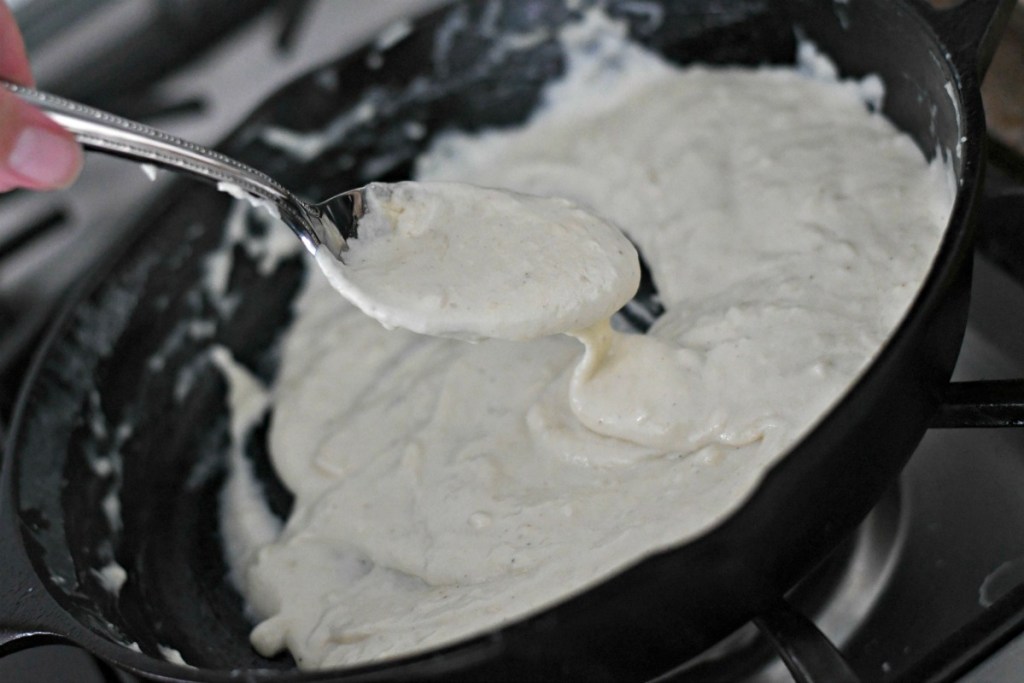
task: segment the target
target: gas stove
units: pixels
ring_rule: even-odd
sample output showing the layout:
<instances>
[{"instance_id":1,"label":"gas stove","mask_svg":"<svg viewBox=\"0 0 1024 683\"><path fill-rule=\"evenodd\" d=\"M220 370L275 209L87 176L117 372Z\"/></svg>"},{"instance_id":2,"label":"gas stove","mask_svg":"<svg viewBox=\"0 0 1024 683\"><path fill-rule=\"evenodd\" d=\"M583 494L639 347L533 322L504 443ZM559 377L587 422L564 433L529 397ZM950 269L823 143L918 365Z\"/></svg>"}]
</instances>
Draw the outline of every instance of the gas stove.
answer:
<instances>
[{"instance_id":1,"label":"gas stove","mask_svg":"<svg viewBox=\"0 0 1024 683\"><path fill-rule=\"evenodd\" d=\"M995 681L1024 679L1024 459L1024 430L941 428L941 418L919 446L903 475L852 538L787 596L792 604L815 624L863 681ZM11 3L23 28L41 87L153 124L206 145L225 137L259 101L292 78L377 36L396 20L440 4L444 0L354 0L349 2L248 0L218 3L183 0L23 0ZM24 360L58 304L100 255L127 239L140 214L166 186L169 177L150 182L134 165L92 156L79 182L70 190L46 194L14 193L0 197L0 426L9 416ZM1024 74L1024 10L1014 18L985 90L993 128L992 159L976 264L969 326L954 380L1024 378L1024 314L1024 247L1024 236L1016 224L1024 200L1024 101L1012 95ZM794 678L751 624L660 680L782 682ZM71 646L46 646L0 659L0 679L9 683L136 681Z\"/></svg>"}]
</instances>

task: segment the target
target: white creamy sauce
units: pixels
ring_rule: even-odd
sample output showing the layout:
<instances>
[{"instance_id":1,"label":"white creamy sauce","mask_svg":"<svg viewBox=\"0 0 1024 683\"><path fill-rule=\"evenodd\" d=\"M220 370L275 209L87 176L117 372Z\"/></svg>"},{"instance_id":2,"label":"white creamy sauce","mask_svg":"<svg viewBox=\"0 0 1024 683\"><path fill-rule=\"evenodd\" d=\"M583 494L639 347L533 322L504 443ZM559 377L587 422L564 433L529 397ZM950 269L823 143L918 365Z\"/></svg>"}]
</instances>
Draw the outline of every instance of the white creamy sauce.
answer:
<instances>
[{"instance_id":1,"label":"white creamy sauce","mask_svg":"<svg viewBox=\"0 0 1024 683\"><path fill-rule=\"evenodd\" d=\"M99 568L92 571L96 575L104 589L117 596L128 578L126 570L120 564L112 560Z\"/></svg>"},{"instance_id":2,"label":"white creamy sauce","mask_svg":"<svg viewBox=\"0 0 1024 683\"><path fill-rule=\"evenodd\" d=\"M276 269L281 261L293 256L303 250L302 244L289 229L284 228L272 213L265 210L262 204L252 202L250 195L233 185L242 196L238 196L234 191L228 193L237 198L228 212L223 242L219 249L208 255L204 262L203 288L214 304L224 316L230 315L237 304L237 297L229 291L230 279L234 266L234 248L239 245L256 261L259 272L263 275L268 275ZM262 223L265 230L259 235L250 234L249 220ZM158 353L149 360L158 367L164 362L165 353ZM177 339L177 334L173 334L171 343L172 351Z\"/></svg>"},{"instance_id":3,"label":"white creamy sauce","mask_svg":"<svg viewBox=\"0 0 1024 683\"><path fill-rule=\"evenodd\" d=\"M260 208L266 211L275 218L279 218L280 214L277 205L270 201L254 195L250 193L240 186L234 183L226 181L219 181L216 186L218 190L238 199L244 200L250 203L253 207Z\"/></svg>"},{"instance_id":4,"label":"white creamy sauce","mask_svg":"<svg viewBox=\"0 0 1024 683\"><path fill-rule=\"evenodd\" d=\"M255 558L250 555L279 536L282 526L264 501L261 489L243 452L246 434L263 418L269 402L268 393L258 380L233 358L227 349L217 346L211 353L212 359L227 381L230 403L232 407L230 428L231 448L229 455L229 477L221 493L221 527L223 532L226 555L235 560L230 567L232 583L237 586L244 586L244 578L237 573L240 569L249 565Z\"/></svg>"},{"instance_id":5,"label":"white creamy sauce","mask_svg":"<svg viewBox=\"0 0 1024 683\"><path fill-rule=\"evenodd\" d=\"M160 654L166 661L183 666L190 667L192 666L186 662L178 650L169 646L158 644L157 647Z\"/></svg>"},{"instance_id":6,"label":"white creamy sauce","mask_svg":"<svg viewBox=\"0 0 1024 683\"><path fill-rule=\"evenodd\" d=\"M377 37L374 42L374 46L377 50L384 51L389 49L409 36L413 28L412 22L407 19L402 19L393 23L384 29Z\"/></svg>"},{"instance_id":7,"label":"white creamy sauce","mask_svg":"<svg viewBox=\"0 0 1024 683\"><path fill-rule=\"evenodd\" d=\"M373 101L362 101L349 112L338 118L325 130L313 132L298 132L274 126L267 126L262 130L261 141L268 145L299 160L310 161L315 158L334 141L342 138L353 129L371 120L377 114L377 109Z\"/></svg>"},{"instance_id":8,"label":"white creamy sauce","mask_svg":"<svg viewBox=\"0 0 1024 683\"><path fill-rule=\"evenodd\" d=\"M231 531L234 518L253 515L249 496L226 493L222 499L233 574L258 621L250 640L262 654L289 649L304 670L365 662L430 649L532 613L660 550L692 540L738 508L774 464L855 380L903 315L933 259L951 202L942 163L927 164L914 144L865 104L877 85L814 77L790 68L676 68L626 40L622 27L593 14L562 36L569 58L566 76L547 88L541 109L521 128L445 137L419 163L418 180L467 182L529 194L565 197L627 232L649 264L666 311L645 337L617 333L601 322L568 336L473 344L382 328L332 291L323 277L310 277L283 345L269 440L275 469L296 498L292 515L278 534L257 522L255 532ZM265 405L262 392L221 357L233 385L234 433Z\"/></svg>"},{"instance_id":9,"label":"white creamy sauce","mask_svg":"<svg viewBox=\"0 0 1024 683\"><path fill-rule=\"evenodd\" d=\"M404 182L391 184L372 183L364 189L365 212L341 262L321 246L315 258L329 281L344 297L388 328L400 327L423 334L473 340L492 338L523 340L588 327L611 316L635 294L641 276L636 251L619 229L567 200L523 194L453 182L437 183Z\"/></svg>"}]
</instances>

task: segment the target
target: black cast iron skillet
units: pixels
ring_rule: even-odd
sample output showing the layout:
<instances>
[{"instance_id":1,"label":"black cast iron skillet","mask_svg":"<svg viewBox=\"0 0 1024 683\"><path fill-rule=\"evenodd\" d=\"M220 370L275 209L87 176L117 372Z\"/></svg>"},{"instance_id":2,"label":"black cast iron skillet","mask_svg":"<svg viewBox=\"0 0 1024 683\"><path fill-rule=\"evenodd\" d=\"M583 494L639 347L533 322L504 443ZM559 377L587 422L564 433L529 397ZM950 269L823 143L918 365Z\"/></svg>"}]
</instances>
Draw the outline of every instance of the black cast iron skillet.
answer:
<instances>
[{"instance_id":1,"label":"black cast iron skillet","mask_svg":"<svg viewBox=\"0 0 1024 683\"><path fill-rule=\"evenodd\" d=\"M984 129L978 84L1012 0L975 0L943 13L911 0L667 1L658 4L610 1L608 11L629 21L634 37L678 62L761 64L791 62L798 32L816 42L849 77L878 73L887 85L884 113L930 156L943 149L959 181L958 197L934 265L905 319L855 386L766 477L741 510L694 542L646 559L626 571L531 618L434 653L343 671L299 673L290 658L262 659L249 647L243 602L227 584L216 518L227 436L224 383L204 354L212 343L224 344L257 375L270 382L276 369L275 342L290 318L290 304L305 273L297 256L264 274L247 250L236 246L229 288L235 304L220 308L199 288L205 256L220 245L230 199L194 184L181 183L139 224L139 237L60 318L29 374L5 450L0 508L0 650L53 640L75 642L119 667L161 680L230 681L490 679L637 680L663 674L755 617L774 632L787 629L779 598L847 536L897 476L941 403L965 328L971 264L972 216L982 173ZM269 99L223 148L315 198L374 179L403 179L415 157L439 131L507 126L521 122L536 105L541 87L563 69L563 55L553 39L516 52L496 49L500 35L562 25L575 15L560 2L520 0L456 5L418 22L408 36L382 54L371 47L300 79ZM374 102L375 116L355 124L327 153L299 162L266 145L259 134L269 123L301 131L322 130L359 100ZM277 513L286 515L290 501L269 470L258 429L248 449ZM113 559L129 574L118 598L103 587L94 570ZM182 667L162 660L158 645L172 646L199 669ZM119 500L124 524L110 523L103 501ZM112 470L89 465L112 453ZM408 135L410 120L422 125L425 136ZM182 320L207 321L189 332Z\"/></svg>"}]
</instances>

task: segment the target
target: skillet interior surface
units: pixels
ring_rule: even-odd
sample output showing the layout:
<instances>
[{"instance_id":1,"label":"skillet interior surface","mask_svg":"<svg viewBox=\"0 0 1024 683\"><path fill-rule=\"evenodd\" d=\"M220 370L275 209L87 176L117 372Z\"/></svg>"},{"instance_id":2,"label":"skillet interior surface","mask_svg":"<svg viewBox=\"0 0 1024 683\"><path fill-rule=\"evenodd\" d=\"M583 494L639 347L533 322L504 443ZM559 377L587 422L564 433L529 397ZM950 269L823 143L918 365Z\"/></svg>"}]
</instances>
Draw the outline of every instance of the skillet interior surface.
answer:
<instances>
[{"instance_id":1,"label":"skillet interior surface","mask_svg":"<svg viewBox=\"0 0 1024 683\"><path fill-rule=\"evenodd\" d=\"M180 670L183 679L240 669L293 670L291 657L261 658L250 648L244 602L229 584L217 517L229 437L224 382L206 353L215 344L224 345L261 380L272 382L277 364L276 343L291 318L290 305L306 274L300 255L269 264L225 233L231 198L194 183L179 183L138 227L139 240L63 318L22 400L12 445L14 495L27 554L49 594L84 628L77 640L134 645L159 660L161 645L173 647L202 671ZM919 320L905 327L851 396L769 475L763 487L739 514L698 542L654 558L543 616L484 640L481 657L503 656L499 664L472 664L511 679L539 671L567 678L636 678L660 673L710 645L769 604L851 530L897 473L921 434L934 401L929 387L947 380L961 337L966 298L965 276L950 275L964 247L967 208L958 203L953 222L961 226L943 244L943 281L918 302ZM375 180L407 179L413 160L439 132L453 128L470 130L519 124L535 109L542 86L560 73L564 63L558 42L548 39L511 51L500 37L560 25L574 17L560 2L525 1L459 4L418 22L408 36L382 53L372 46L302 78L270 98L223 148L313 198ZM629 21L634 38L678 62L762 64L792 62L798 31L815 40L849 77L878 72L887 85L885 113L928 153L957 149L969 113L945 88L956 75L914 13L884 0L844 3L693 0L655 4L610 2L610 12ZM308 132L335 130L334 142L308 160L282 154L262 136L268 125ZM248 449L275 513L286 517L291 500L272 474L263 446L262 429L253 434ZM210 253L229 252L228 305L212 299L203 284L210 276ZM127 570L127 580L116 597L97 571L114 560ZM950 159L960 179L971 175L966 149ZM419 668L427 678L447 668L436 660ZM879 426L894 411L904 413L899 425ZM847 436L865 429L874 431L872 441ZM245 230L258 234L267 227L250 219ZM896 354L919 353L911 368ZM894 382L910 377L910 389L892 389ZM372 117L353 114L369 104ZM424 133L409 135L411 121Z\"/></svg>"}]
</instances>

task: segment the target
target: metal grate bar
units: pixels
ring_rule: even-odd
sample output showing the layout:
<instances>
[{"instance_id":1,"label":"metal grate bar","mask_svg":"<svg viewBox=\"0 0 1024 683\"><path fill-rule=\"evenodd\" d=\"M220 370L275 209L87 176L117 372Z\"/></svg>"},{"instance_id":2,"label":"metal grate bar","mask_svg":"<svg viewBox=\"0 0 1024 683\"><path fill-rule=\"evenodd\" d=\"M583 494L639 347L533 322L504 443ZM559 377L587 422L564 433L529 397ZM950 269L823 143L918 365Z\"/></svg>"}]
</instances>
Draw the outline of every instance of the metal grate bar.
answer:
<instances>
[{"instance_id":1,"label":"metal grate bar","mask_svg":"<svg viewBox=\"0 0 1024 683\"><path fill-rule=\"evenodd\" d=\"M930 424L931 428L973 428L1024 427L1024 380L996 380L956 382L950 384L942 405Z\"/></svg>"}]
</instances>

